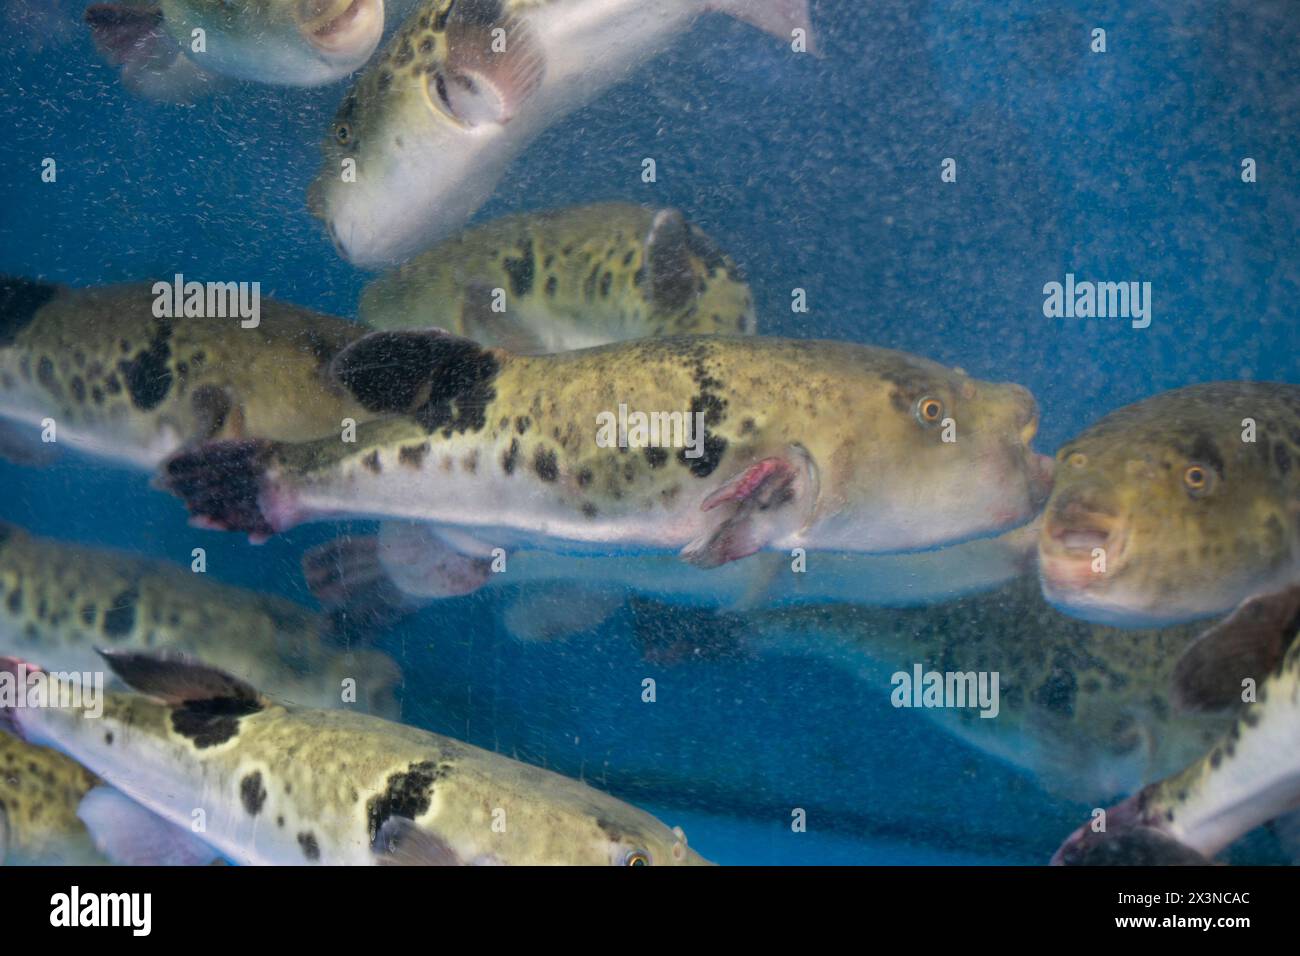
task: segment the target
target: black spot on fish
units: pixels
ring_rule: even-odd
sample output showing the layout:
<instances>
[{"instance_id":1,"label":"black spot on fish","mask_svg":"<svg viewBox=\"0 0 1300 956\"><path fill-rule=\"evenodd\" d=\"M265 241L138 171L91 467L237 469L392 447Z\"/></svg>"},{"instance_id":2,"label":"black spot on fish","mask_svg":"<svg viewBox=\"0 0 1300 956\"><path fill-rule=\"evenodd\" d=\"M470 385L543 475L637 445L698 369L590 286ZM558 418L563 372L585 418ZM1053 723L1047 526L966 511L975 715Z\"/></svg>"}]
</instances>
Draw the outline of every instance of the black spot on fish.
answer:
<instances>
[{"instance_id":1,"label":"black spot on fish","mask_svg":"<svg viewBox=\"0 0 1300 956\"><path fill-rule=\"evenodd\" d=\"M557 457L554 450L539 447L534 457L534 468L539 478L545 482L553 482L557 480L559 474Z\"/></svg>"},{"instance_id":2,"label":"black spot on fish","mask_svg":"<svg viewBox=\"0 0 1300 956\"><path fill-rule=\"evenodd\" d=\"M37 379L40 384L53 394L59 394L60 390L55 375L54 364L48 356L42 356L39 360L37 367Z\"/></svg>"},{"instance_id":3,"label":"black spot on fish","mask_svg":"<svg viewBox=\"0 0 1300 956\"><path fill-rule=\"evenodd\" d=\"M133 586L116 596L104 616L103 631L106 636L112 639L120 639L128 636L135 627L137 607L140 595L137 587Z\"/></svg>"},{"instance_id":4,"label":"black spot on fish","mask_svg":"<svg viewBox=\"0 0 1300 956\"><path fill-rule=\"evenodd\" d=\"M1274 443L1273 450L1273 457L1277 468L1282 475L1288 475L1292 466L1292 459L1288 450L1283 442L1280 440Z\"/></svg>"},{"instance_id":5,"label":"black spot on fish","mask_svg":"<svg viewBox=\"0 0 1300 956\"><path fill-rule=\"evenodd\" d=\"M599 291L602 298L608 298L610 294L612 286L612 273L607 271L603 275L600 281Z\"/></svg>"},{"instance_id":6,"label":"black spot on fish","mask_svg":"<svg viewBox=\"0 0 1300 956\"><path fill-rule=\"evenodd\" d=\"M591 470L587 468L582 468L577 475L577 483L580 488L584 488L590 485L593 479L593 474Z\"/></svg>"},{"instance_id":7,"label":"black spot on fish","mask_svg":"<svg viewBox=\"0 0 1300 956\"><path fill-rule=\"evenodd\" d=\"M596 518L598 514L598 510L596 506L589 502L584 502L581 507L581 511L587 518L592 519Z\"/></svg>"},{"instance_id":8,"label":"black spot on fish","mask_svg":"<svg viewBox=\"0 0 1300 956\"><path fill-rule=\"evenodd\" d=\"M1033 697L1036 705L1063 716L1073 716L1077 684L1073 669L1063 666L1056 666L1046 681L1035 690Z\"/></svg>"},{"instance_id":9,"label":"black spot on fish","mask_svg":"<svg viewBox=\"0 0 1300 956\"><path fill-rule=\"evenodd\" d=\"M516 419L516 429L518 434L522 435L526 433L531 425L531 419L527 416L521 416Z\"/></svg>"},{"instance_id":10,"label":"black spot on fish","mask_svg":"<svg viewBox=\"0 0 1300 956\"><path fill-rule=\"evenodd\" d=\"M148 411L158 406L166 397L171 389L173 376L168 363L171 355L170 342L173 327L169 319L158 320L148 348L129 359L120 361L118 365L133 403L141 410Z\"/></svg>"},{"instance_id":11,"label":"black spot on fish","mask_svg":"<svg viewBox=\"0 0 1300 956\"><path fill-rule=\"evenodd\" d=\"M486 408L496 396L492 383L500 365L490 351L467 339L424 333L372 333L343 351L334 364L333 375L369 411L409 413L430 433L441 429L448 438L453 432L480 431L486 426Z\"/></svg>"},{"instance_id":12,"label":"black spot on fish","mask_svg":"<svg viewBox=\"0 0 1300 956\"><path fill-rule=\"evenodd\" d=\"M648 464L651 469L655 469L664 465L668 459L668 453L662 448L649 446L644 449L644 455Z\"/></svg>"},{"instance_id":13,"label":"black spot on fish","mask_svg":"<svg viewBox=\"0 0 1300 956\"><path fill-rule=\"evenodd\" d=\"M363 457L362 462L363 466L375 474L380 474L382 470L380 460L379 451L375 450Z\"/></svg>"},{"instance_id":14,"label":"black spot on fish","mask_svg":"<svg viewBox=\"0 0 1300 956\"><path fill-rule=\"evenodd\" d=\"M219 745L232 739L239 734L239 719L262 709L257 702L233 697L224 697L190 701L176 708L172 714L172 727L176 733L192 741L198 750Z\"/></svg>"},{"instance_id":15,"label":"black spot on fish","mask_svg":"<svg viewBox=\"0 0 1300 956\"><path fill-rule=\"evenodd\" d=\"M112 746L114 742L114 734L110 731L105 733L104 741L105 740L105 745Z\"/></svg>"},{"instance_id":16,"label":"black spot on fish","mask_svg":"<svg viewBox=\"0 0 1300 956\"><path fill-rule=\"evenodd\" d=\"M438 766L430 760L410 764L407 771L393 774L388 779L385 791L368 799L366 806L370 840L373 845L385 823L394 816L415 820L429 809L435 783L446 774L446 765Z\"/></svg>"},{"instance_id":17,"label":"black spot on fish","mask_svg":"<svg viewBox=\"0 0 1300 956\"><path fill-rule=\"evenodd\" d=\"M554 276L550 276L545 283L545 292L548 297L553 297L557 294L558 286L557 278Z\"/></svg>"},{"instance_id":18,"label":"black spot on fish","mask_svg":"<svg viewBox=\"0 0 1300 956\"><path fill-rule=\"evenodd\" d=\"M57 294L57 286L51 284L14 277L0 277L0 346L8 346L14 343L15 339L34 319L38 311Z\"/></svg>"},{"instance_id":19,"label":"black spot on fish","mask_svg":"<svg viewBox=\"0 0 1300 956\"><path fill-rule=\"evenodd\" d=\"M110 375L105 382L105 388L108 394L113 395L121 394L122 386L116 375Z\"/></svg>"},{"instance_id":20,"label":"black spot on fish","mask_svg":"<svg viewBox=\"0 0 1300 956\"><path fill-rule=\"evenodd\" d=\"M702 478L709 477L718 466L728 447L727 439L708 433L707 429L702 444L702 454L695 458L688 458L685 453L689 450L684 448L679 451L677 456L680 463L686 466L695 477Z\"/></svg>"},{"instance_id":21,"label":"black spot on fish","mask_svg":"<svg viewBox=\"0 0 1300 956\"><path fill-rule=\"evenodd\" d=\"M399 464L416 469L421 469L424 459L430 451L430 445L427 441L418 445L402 446L399 451Z\"/></svg>"},{"instance_id":22,"label":"black spot on fish","mask_svg":"<svg viewBox=\"0 0 1300 956\"><path fill-rule=\"evenodd\" d=\"M79 376L74 376L70 382L70 388L74 400L78 403L84 403L86 396L86 389L83 379Z\"/></svg>"},{"instance_id":23,"label":"black spot on fish","mask_svg":"<svg viewBox=\"0 0 1300 956\"><path fill-rule=\"evenodd\" d=\"M506 258L503 262L503 267L507 274L513 295L520 297L526 296L532 291L535 275L535 266L533 245L531 240L524 245L521 256L517 258Z\"/></svg>"},{"instance_id":24,"label":"black spot on fish","mask_svg":"<svg viewBox=\"0 0 1300 956\"><path fill-rule=\"evenodd\" d=\"M276 823L278 828L283 828L285 821L283 816L277 816Z\"/></svg>"},{"instance_id":25,"label":"black spot on fish","mask_svg":"<svg viewBox=\"0 0 1300 956\"><path fill-rule=\"evenodd\" d=\"M240 784L240 791L241 801L247 813L251 816L256 816L262 808L267 796L260 771L256 771L243 778Z\"/></svg>"},{"instance_id":26,"label":"black spot on fish","mask_svg":"<svg viewBox=\"0 0 1300 956\"><path fill-rule=\"evenodd\" d=\"M502 465L503 469L507 475L512 474L516 466L519 454L519 443L517 439L512 439L510 445L502 455Z\"/></svg>"},{"instance_id":27,"label":"black spot on fish","mask_svg":"<svg viewBox=\"0 0 1300 956\"><path fill-rule=\"evenodd\" d=\"M318 861L320 857L320 852L319 845L314 833L310 832L299 833L297 839L305 858L310 861Z\"/></svg>"},{"instance_id":28,"label":"black spot on fish","mask_svg":"<svg viewBox=\"0 0 1300 956\"><path fill-rule=\"evenodd\" d=\"M92 387L91 393L94 404L101 407L105 398L104 392L100 386L97 385Z\"/></svg>"},{"instance_id":29,"label":"black spot on fish","mask_svg":"<svg viewBox=\"0 0 1300 956\"><path fill-rule=\"evenodd\" d=\"M23 595L20 588L16 588L8 594L6 600L6 606L11 614L17 615L21 613L23 606Z\"/></svg>"}]
</instances>

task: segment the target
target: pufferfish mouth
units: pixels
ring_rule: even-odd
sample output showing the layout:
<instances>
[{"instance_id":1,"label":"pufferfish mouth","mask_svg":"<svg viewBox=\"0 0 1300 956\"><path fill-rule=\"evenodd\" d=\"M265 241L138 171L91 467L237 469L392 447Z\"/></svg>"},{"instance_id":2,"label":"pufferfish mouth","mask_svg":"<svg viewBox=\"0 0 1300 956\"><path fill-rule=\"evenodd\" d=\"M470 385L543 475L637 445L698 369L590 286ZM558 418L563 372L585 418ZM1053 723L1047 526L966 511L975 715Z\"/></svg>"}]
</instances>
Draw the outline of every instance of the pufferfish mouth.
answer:
<instances>
[{"instance_id":1,"label":"pufferfish mouth","mask_svg":"<svg viewBox=\"0 0 1300 956\"><path fill-rule=\"evenodd\" d=\"M1078 588L1101 582L1118 567L1122 559L1126 537L1119 517L1108 512L1072 503L1052 511L1045 519L1040 546L1041 565L1044 576L1056 584ZM1105 564L1098 565L1099 550Z\"/></svg>"},{"instance_id":2,"label":"pufferfish mouth","mask_svg":"<svg viewBox=\"0 0 1300 956\"><path fill-rule=\"evenodd\" d=\"M300 0L298 6L299 28L302 34L314 47L327 54L353 54L378 43L383 23L383 0Z\"/></svg>"}]
</instances>

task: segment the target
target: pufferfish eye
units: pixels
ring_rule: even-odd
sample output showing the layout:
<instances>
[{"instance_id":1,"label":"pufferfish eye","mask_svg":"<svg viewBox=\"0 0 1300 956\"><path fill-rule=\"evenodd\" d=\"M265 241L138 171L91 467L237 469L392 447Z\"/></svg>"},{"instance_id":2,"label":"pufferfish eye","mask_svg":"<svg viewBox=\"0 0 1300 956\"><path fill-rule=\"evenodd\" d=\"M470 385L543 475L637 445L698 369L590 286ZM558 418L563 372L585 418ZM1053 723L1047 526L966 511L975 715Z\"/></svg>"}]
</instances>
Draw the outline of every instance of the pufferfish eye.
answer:
<instances>
[{"instance_id":1,"label":"pufferfish eye","mask_svg":"<svg viewBox=\"0 0 1300 956\"><path fill-rule=\"evenodd\" d=\"M1076 451L1068 455L1065 460L1072 467L1078 469L1084 468L1088 462L1088 458L1086 454L1080 451Z\"/></svg>"},{"instance_id":2,"label":"pufferfish eye","mask_svg":"<svg viewBox=\"0 0 1300 956\"><path fill-rule=\"evenodd\" d=\"M651 859L647 851L640 849L632 849L625 855L624 862L624 866L647 866L651 865Z\"/></svg>"},{"instance_id":3,"label":"pufferfish eye","mask_svg":"<svg viewBox=\"0 0 1300 956\"><path fill-rule=\"evenodd\" d=\"M1188 492L1194 496L1200 496L1208 493L1212 490L1214 475L1212 471L1206 467L1199 464L1193 463L1186 468L1183 473L1183 482Z\"/></svg>"},{"instance_id":4,"label":"pufferfish eye","mask_svg":"<svg viewBox=\"0 0 1300 956\"><path fill-rule=\"evenodd\" d=\"M346 122L337 122L334 128L334 138L339 145L345 146L350 144L352 140L352 130L350 125Z\"/></svg>"},{"instance_id":5,"label":"pufferfish eye","mask_svg":"<svg viewBox=\"0 0 1300 956\"><path fill-rule=\"evenodd\" d=\"M916 418L921 424L930 425L939 423L943 417L944 409L943 403L937 398L926 396L918 400L915 411Z\"/></svg>"}]
</instances>

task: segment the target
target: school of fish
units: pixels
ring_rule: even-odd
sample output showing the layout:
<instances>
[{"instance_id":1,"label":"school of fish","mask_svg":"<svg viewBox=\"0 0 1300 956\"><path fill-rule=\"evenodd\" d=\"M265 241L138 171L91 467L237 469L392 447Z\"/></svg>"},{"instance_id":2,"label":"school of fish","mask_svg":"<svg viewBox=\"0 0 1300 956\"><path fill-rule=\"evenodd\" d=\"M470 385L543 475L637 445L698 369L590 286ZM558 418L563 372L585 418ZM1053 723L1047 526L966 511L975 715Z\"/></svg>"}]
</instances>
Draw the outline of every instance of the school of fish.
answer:
<instances>
[{"instance_id":1,"label":"school of fish","mask_svg":"<svg viewBox=\"0 0 1300 956\"><path fill-rule=\"evenodd\" d=\"M166 0L90 4L83 17L97 48L131 94L186 105L238 81L305 87L347 81L305 203L343 260L374 271L349 318L265 298L243 323L219 283L190 300L180 275L81 289L34 277L0 276L0 455L19 468L103 466L143 474L180 500L193 527L265 541L307 524L348 524L301 552L302 582L321 609L207 577L203 547L170 558L52 538L0 520L0 863L355 865L706 865L682 830L587 782L403 722L403 664L378 648L389 624L469 594L494 603L513 637L551 642L591 633L630 605L642 653L658 662L732 655L820 658L879 688L903 669L999 674L1002 694L985 709L923 710L942 732L1016 769L1049 793L1113 804L1067 837L1050 861L1060 864L1204 864L1267 824L1286 855L1300 848L1300 384L1255 381L1194 382L1106 412L1049 457L1034 449L1042 410L1026 387L867 342L761 335L751 262L681 208L611 201L520 212L470 224L534 140L718 13L748 22L797 53L819 54L807 0L404 0Z\"/></svg>"}]
</instances>

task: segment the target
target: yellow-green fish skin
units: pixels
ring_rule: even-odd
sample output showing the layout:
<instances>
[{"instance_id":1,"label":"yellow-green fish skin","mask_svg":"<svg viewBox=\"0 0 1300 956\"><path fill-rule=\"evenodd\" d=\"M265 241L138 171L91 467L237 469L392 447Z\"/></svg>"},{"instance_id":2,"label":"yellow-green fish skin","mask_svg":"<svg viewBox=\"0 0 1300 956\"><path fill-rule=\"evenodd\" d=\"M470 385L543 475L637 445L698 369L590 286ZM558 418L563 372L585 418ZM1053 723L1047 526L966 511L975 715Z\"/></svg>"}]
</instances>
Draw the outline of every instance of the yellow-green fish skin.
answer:
<instances>
[{"instance_id":1,"label":"yellow-green fish skin","mask_svg":"<svg viewBox=\"0 0 1300 956\"><path fill-rule=\"evenodd\" d=\"M34 536L13 525L0 524L0 654L37 661L52 671L103 671L103 664L95 648L170 649L199 655L241 677L257 680L282 698L322 707L356 706L392 716L398 711L394 691L400 675L393 660L374 650L343 653L322 644L323 618L288 600L221 584L204 574L134 555ZM343 702L343 680L356 681L356 705Z\"/></svg>"},{"instance_id":2,"label":"yellow-green fish skin","mask_svg":"<svg viewBox=\"0 0 1300 956\"><path fill-rule=\"evenodd\" d=\"M464 864L559 864L626 865L636 859L659 865L704 863L679 834L643 811L577 781L439 735L355 713L287 708L263 698L230 698L217 710L230 716L213 719L211 710L161 700L165 693L153 689L152 695L111 693L104 696L102 717L90 722L78 708L19 709L8 713L25 739L52 745L96 770L105 781L163 819L187 827L196 809L204 810L206 842L232 862L247 864L371 864L397 860L380 839L393 816L412 821L418 834L438 843L438 853L419 856L416 862L452 862Z\"/></svg>"},{"instance_id":3,"label":"yellow-green fish skin","mask_svg":"<svg viewBox=\"0 0 1300 956\"><path fill-rule=\"evenodd\" d=\"M83 797L100 782L95 776L71 759L52 749L27 743L0 730L0 864L88 864L105 862L95 849L86 828L77 815L77 809Z\"/></svg>"},{"instance_id":4,"label":"yellow-green fish skin","mask_svg":"<svg viewBox=\"0 0 1300 956\"><path fill-rule=\"evenodd\" d=\"M40 448L44 420L53 420L55 442L149 469L182 445L209 438L252 435L296 441L341 432L344 418L364 419L364 411L329 381L326 371L334 354L365 331L357 325L270 300L262 300L259 326L242 329L239 318L155 318L153 285L144 283L72 290L26 283L25 305L12 307L0 319L0 416Z\"/></svg>"},{"instance_id":5,"label":"yellow-green fish skin","mask_svg":"<svg viewBox=\"0 0 1300 956\"><path fill-rule=\"evenodd\" d=\"M1121 624L1158 624L1210 616L1228 611L1252 595L1275 591L1300 579L1300 386L1265 382L1218 382L1180 388L1115 411L1062 447L1038 553L1047 598L1070 613Z\"/></svg>"},{"instance_id":6,"label":"yellow-green fish skin","mask_svg":"<svg viewBox=\"0 0 1300 956\"><path fill-rule=\"evenodd\" d=\"M494 317L490 305L497 289L507 312L500 317L536 341L534 351L564 351L646 336L693 334L753 334L756 323L752 294L733 262L697 227L687 224L661 243L681 246L661 251L677 272L655 292L650 254L655 251L650 239L658 218L680 219L680 213L621 203L603 203L500 218L468 230L429 249L366 286L360 302L360 320L376 329L411 329L439 327L485 344L512 348L512 342L491 339L478 316Z\"/></svg>"}]
</instances>

